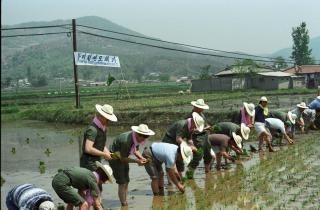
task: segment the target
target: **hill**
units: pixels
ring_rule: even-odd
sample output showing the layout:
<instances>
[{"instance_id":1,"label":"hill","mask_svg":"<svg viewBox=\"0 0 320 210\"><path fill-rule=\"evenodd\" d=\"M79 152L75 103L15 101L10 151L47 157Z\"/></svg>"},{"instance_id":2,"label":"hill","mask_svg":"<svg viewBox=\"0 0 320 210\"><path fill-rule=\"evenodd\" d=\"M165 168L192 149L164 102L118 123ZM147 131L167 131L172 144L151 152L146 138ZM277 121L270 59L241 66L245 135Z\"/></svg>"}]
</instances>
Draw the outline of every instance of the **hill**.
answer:
<instances>
[{"instance_id":1,"label":"hill","mask_svg":"<svg viewBox=\"0 0 320 210\"><path fill-rule=\"evenodd\" d=\"M312 58L313 56L316 60L320 60L320 36L318 36L311 39L310 40L309 44L309 48L312 49ZM287 47L289 48L284 48L279 50L275 52L268 56L273 57L281 56L285 58L289 58L291 55L292 51L292 47Z\"/></svg>"},{"instance_id":2,"label":"hill","mask_svg":"<svg viewBox=\"0 0 320 210\"><path fill-rule=\"evenodd\" d=\"M203 56L160 49L103 38L87 35L80 32L80 30L101 35L150 44L184 50L192 50L188 48L170 44L166 44L155 41L132 37L80 27L79 25L84 25L141 36L145 36L144 35L123 27L105 19L94 16L77 18L77 47L78 51L112 55L116 55L120 57L121 69L128 80L136 79L138 80L152 72L174 76L190 76L197 77L200 73L202 67L211 64L210 73L213 73L223 68L227 65L233 63L233 59L226 59L208 56ZM58 77L64 77L69 78L73 77L72 45L72 41L71 37L64 34L54 35L7 38L1 39L1 78L10 77L15 78L26 77L28 71L33 75L45 75L49 78ZM81 66L79 69L79 79L91 79L104 82L109 71L118 79L123 79L118 69L110 68ZM2 26L2 28L50 25L71 24L71 20L57 20L48 22L30 22L16 25ZM49 29L19 30L9 31L4 31L3 35L55 32L65 31L68 29L62 28L51 28Z\"/></svg>"}]
</instances>

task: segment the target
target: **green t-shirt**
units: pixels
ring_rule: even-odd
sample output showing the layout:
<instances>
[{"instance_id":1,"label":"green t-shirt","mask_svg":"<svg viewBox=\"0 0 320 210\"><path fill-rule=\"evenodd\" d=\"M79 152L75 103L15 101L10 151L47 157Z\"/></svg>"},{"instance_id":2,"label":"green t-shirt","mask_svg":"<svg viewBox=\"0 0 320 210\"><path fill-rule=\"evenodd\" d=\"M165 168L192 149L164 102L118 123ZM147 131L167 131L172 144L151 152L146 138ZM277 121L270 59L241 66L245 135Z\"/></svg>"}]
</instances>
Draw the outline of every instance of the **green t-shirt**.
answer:
<instances>
[{"instance_id":1,"label":"green t-shirt","mask_svg":"<svg viewBox=\"0 0 320 210\"><path fill-rule=\"evenodd\" d=\"M168 143L177 144L176 140L177 136L179 136L186 139L190 139L192 133L189 131L188 126L187 120L179 120L173 124L168 128L164 137L162 141Z\"/></svg>"},{"instance_id":2,"label":"green t-shirt","mask_svg":"<svg viewBox=\"0 0 320 210\"><path fill-rule=\"evenodd\" d=\"M98 197L99 191L99 190L96 178L92 171L89 170L85 168L77 167L72 167L74 168L69 168L64 170L69 177L70 178L72 187L73 187L81 191L84 190L88 190L90 191L92 196L94 197Z\"/></svg>"},{"instance_id":3,"label":"green t-shirt","mask_svg":"<svg viewBox=\"0 0 320 210\"><path fill-rule=\"evenodd\" d=\"M97 161L101 162L101 158L102 157L93 155L85 153L85 145L87 140L92 141L94 142L93 147L101 151L103 151L106 143L106 132L103 131L99 128L93 123L92 124L88 126L84 134L84 138L82 148L82 155L80 159L80 166L88 169L93 171L96 170L96 166L95 161Z\"/></svg>"},{"instance_id":4,"label":"green t-shirt","mask_svg":"<svg viewBox=\"0 0 320 210\"><path fill-rule=\"evenodd\" d=\"M287 121L287 113L280 111L270 111L269 116L269 118L274 118L279 119L284 122Z\"/></svg>"},{"instance_id":5,"label":"green t-shirt","mask_svg":"<svg viewBox=\"0 0 320 210\"><path fill-rule=\"evenodd\" d=\"M217 134L224 134L230 137L230 138L234 138L232 136L232 132L234 132L238 135L241 135L240 126L234 123L230 122L219 122L221 123L217 123L213 128L213 132Z\"/></svg>"},{"instance_id":6,"label":"green t-shirt","mask_svg":"<svg viewBox=\"0 0 320 210\"><path fill-rule=\"evenodd\" d=\"M127 157L130 155L130 151L133 144L133 133L132 131L128 131L128 132L123 133L116 137L113 142L110 146L109 148L110 152L120 152L121 157ZM137 146L137 151L139 148L139 146Z\"/></svg>"}]
</instances>

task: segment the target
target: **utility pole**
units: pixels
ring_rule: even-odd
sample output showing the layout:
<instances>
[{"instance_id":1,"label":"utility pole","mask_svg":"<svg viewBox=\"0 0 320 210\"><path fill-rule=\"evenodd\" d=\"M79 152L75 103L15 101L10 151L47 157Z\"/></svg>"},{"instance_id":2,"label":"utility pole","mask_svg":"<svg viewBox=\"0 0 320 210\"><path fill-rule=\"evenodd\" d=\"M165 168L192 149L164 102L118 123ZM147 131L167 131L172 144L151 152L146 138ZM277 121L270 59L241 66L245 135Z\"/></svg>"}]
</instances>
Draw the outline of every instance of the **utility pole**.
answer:
<instances>
[{"instance_id":1,"label":"utility pole","mask_svg":"<svg viewBox=\"0 0 320 210\"><path fill-rule=\"evenodd\" d=\"M73 41L73 57L74 73L75 90L76 102L76 108L79 109L80 107L80 103L79 86L78 79L77 66L75 62L74 53L75 52L77 51L76 38L76 20L74 19L72 19L72 25Z\"/></svg>"}]
</instances>

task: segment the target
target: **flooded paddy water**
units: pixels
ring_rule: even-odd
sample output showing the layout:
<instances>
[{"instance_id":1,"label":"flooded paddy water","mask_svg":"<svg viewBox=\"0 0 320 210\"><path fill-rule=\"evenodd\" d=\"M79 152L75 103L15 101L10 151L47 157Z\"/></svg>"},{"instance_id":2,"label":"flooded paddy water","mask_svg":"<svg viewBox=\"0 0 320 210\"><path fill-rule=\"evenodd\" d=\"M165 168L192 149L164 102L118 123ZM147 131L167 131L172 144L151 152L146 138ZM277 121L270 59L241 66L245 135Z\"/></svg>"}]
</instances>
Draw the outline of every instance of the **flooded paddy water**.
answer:
<instances>
[{"instance_id":1,"label":"flooded paddy water","mask_svg":"<svg viewBox=\"0 0 320 210\"><path fill-rule=\"evenodd\" d=\"M261 154L251 152L249 157L243 157L229 168L218 171L214 168L209 174L204 173L203 162L195 172L195 179L186 181L186 194L181 194L173 187L166 188L166 195L162 197L153 197L150 185L150 180L144 168L134 164L130 164L129 203L129 209L319 209L320 199L320 134L318 130L305 135L297 135L297 144L290 146L275 147L277 152L273 153L265 152ZM1 123L1 176L6 180L1 189L1 209L6 209L5 202L6 195L13 186L23 183L33 183L51 193L56 204L62 203L51 187L52 178L59 168L79 166L79 148L78 139L82 137L82 131L85 126L76 126L35 121L13 121ZM103 194L103 204L106 209L120 209L120 202L118 201L116 184L105 184ZM128 130L129 126L122 127L111 127L107 142L111 142L115 135ZM244 142L246 150L250 144L256 146L256 142ZM163 132L165 128L157 126L156 131ZM39 167L40 161L44 162L44 167ZM159 136L151 140L159 140ZM45 173L41 174L40 170Z\"/></svg>"}]
</instances>

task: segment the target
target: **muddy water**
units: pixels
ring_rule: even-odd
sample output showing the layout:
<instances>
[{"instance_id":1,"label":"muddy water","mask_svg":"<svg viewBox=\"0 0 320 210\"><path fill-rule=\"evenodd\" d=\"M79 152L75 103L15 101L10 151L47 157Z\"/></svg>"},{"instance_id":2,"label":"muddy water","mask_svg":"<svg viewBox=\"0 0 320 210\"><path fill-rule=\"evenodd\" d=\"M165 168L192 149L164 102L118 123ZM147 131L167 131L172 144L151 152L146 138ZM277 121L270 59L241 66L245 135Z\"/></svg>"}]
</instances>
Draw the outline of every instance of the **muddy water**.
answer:
<instances>
[{"instance_id":1,"label":"muddy water","mask_svg":"<svg viewBox=\"0 0 320 210\"><path fill-rule=\"evenodd\" d=\"M129 203L129 209L250 209L255 207L289 209L287 208L310 209L315 208L319 203L320 187L319 166L319 132L314 132L308 135L298 136L299 142L293 146L276 147L278 152L271 154L267 152L261 154L251 153L249 157L243 157L228 169L218 171L214 169L208 174L204 173L203 162L195 173L195 180L186 181L186 193L182 195L173 187L166 188L166 197L153 197L148 176L143 167L134 164L130 166ZM79 164L79 152L78 139L82 134L82 127L57 124L51 124L35 121L20 121L20 122L1 123L1 175L6 181L1 188L1 209L5 209L5 198L8 191L15 185L23 183L33 183L51 193L56 204L62 203L51 187L51 179L58 169ZM120 209L120 204L118 200L116 184L106 184L103 190L103 204L106 209ZM126 127L111 127L107 142L113 141L115 134L131 129ZM44 161L46 166L46 173L40 174L38 167L40 161ZM247 150L250 144L256 146L256 142L246 142L244 146ZM164 130L165 128L157 127L156 131ZM47 147L51 153L45 153ZM11 151L15 147L15 153ZM301 192L299 185L303 187Z\"/></svg>"}]
</instances>

